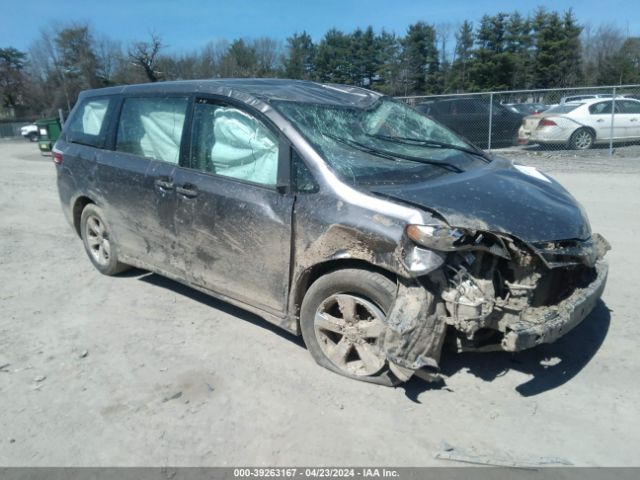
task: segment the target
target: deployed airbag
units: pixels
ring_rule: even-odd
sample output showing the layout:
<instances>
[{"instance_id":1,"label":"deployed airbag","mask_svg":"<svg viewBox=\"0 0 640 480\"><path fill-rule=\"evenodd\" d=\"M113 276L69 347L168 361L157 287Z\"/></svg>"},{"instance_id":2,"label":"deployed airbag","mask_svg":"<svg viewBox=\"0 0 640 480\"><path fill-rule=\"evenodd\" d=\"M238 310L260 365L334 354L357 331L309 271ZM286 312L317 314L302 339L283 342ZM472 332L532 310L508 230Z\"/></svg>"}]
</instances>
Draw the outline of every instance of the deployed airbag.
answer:
<instances>
[{"instance_id":1,"label":"deployed airbag","mask_svg":"<svg viewBox=\"0 0 640 480\"><path fill-rule=\"evenodd\" d=\"M215 141L212 149L211 158L216 173L222 175L268 185L275 185L277 178L278 150L277 139L271 131L256 119L235 108L221 108L215 109L214 132Z\"/></svg>"},{"instance_id":2,"label":"deployed airbag","mask_svg":"<svg viewBox=\"0 0 640 480\"><path fill-rule=\"evenodd\" d=\"M109 100L107 99L99 99L101 100L90 101L85 105L82 117L82 132L91 135L99 135L101 128L107 109Z\"/></svg>"},{"instance_id":3,"label":"deployed airbag","mask_svg":"<svg viewBox=\"0 0 640 480\"><path fill-rule=\"evenodd\" d=\"M141 121L145 132L140 141L140 146L144 156L162 160L172 163L177 164L179 160L180 142L185 117L185 113L184 109L176 110L170 111L161 111L163 110L145 112L141 116Z\"/></svg>"}]
</instances>

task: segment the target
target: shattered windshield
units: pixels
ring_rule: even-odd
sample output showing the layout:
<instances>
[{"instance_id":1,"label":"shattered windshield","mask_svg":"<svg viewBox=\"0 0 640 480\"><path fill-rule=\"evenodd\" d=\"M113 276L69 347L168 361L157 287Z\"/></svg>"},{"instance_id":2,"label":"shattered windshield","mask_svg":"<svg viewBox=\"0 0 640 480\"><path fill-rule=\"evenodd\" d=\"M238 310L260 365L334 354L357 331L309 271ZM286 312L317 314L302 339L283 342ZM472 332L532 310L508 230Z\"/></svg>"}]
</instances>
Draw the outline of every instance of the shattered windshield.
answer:
<instances>
[{"instance_id":1,"label":"shattered windshield","mask_svg":"<svg viewBox=\"0 0 640 480\"><path fill-rule=\"evenodd\" d=\"M300 129L301 133L318 149L330 166L344 180L353 184L385 184L408 183L426 180L453 173L459 173L489 161L487 157L448 129L404 104L385 97L368 109L330 105L282 101L274 102L277 109Z\"/></svg>"}]
</instances>

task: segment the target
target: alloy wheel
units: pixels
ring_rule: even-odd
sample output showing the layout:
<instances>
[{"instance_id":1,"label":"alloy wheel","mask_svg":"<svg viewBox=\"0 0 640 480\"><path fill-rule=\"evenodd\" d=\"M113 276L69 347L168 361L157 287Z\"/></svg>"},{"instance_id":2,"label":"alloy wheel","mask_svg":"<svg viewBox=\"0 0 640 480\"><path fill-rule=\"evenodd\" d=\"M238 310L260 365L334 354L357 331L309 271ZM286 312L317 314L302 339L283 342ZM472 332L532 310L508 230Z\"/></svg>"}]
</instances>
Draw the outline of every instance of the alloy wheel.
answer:
<instances>
[{"instance_id":1,"label":"alloy wheel","mask_svg":"<svg viewBox=\"0 0 640 480\"><path fill-rule=\"evenodd\" d=\"M574 144L577 149L589 149L593 143L593 139L591 134L585 130L581 130L575 134Z\"/></svg>"},{"instance_id":2,"label":"alloy wheel","mask_svg":"<svg viewBox=\"0 0 640 480\"><path fill-rule=\"evenodd\" d=\"M382 347L383 334L386 328L384 321L385 315L376 305L355 295L340 293L328 297L317 309L314 320L314 327L316 338L325 356L338 368L351 375L364 376L372 375L380 371L385 365L385 357Z\"/></svg>"},{"instance_id":3,"label":"alloy wheel","mask_svg":"<svg viewBox=\"0 0 640 480\"><path fill-rule=\"evenodd\" d=\"M85 230L87 242L91 254L97 263L105 267L109 262L111 254L111 248L107 231L104 224L100 218L94 215L92 215L87 218Z\"/></svg>"}]
</instances>

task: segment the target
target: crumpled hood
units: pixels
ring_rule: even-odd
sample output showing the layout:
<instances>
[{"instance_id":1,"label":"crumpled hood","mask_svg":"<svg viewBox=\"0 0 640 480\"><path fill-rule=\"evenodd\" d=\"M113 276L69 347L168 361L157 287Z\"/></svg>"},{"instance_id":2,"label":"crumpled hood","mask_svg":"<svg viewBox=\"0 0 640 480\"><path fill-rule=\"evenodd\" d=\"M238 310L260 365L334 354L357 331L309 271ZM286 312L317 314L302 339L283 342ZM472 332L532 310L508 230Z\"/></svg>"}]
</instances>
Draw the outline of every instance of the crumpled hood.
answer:
<instances>
[{"instance_id":1,"label":"crumpled hood","mask_svg":"<svg viewBox=\"0 0 640 480\"><path fill-rule=\"evenodd\" d=\"M556 181L530 167L517 166L508 160L497 157L491 164L459 174L446 175L435 180L418 184L391 186L371 186L372 192L419 206L442 216L449 225L510 234L529 243L575 239L586 240L591 236L590 226L584 210L572 196Z\"/></svg>"}]
</instances>

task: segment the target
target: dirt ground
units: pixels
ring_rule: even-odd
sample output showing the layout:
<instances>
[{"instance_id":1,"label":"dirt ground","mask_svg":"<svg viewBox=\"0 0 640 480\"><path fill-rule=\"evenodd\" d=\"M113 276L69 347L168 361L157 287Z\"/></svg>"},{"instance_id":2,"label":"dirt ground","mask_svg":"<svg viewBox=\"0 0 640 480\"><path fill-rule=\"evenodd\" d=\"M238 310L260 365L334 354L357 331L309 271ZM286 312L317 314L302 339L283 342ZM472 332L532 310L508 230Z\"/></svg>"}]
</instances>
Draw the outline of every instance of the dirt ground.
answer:
<instances>
[{"instance_id":1,"label":"dirt ground","mask_svg":"<svg viewBox=\"0 0 640 480\"><path fill-rule=\"evenodd\" d=\"M57 196L54 168L49 158L40 156L35 145L22 141L0 141L0 466L269 465L387 465L392 466L461 465L442 456L497 463L623 466L640 465L637 448L640 443L640 372L638 304L640 279L640 157L607 157L606 151L585 158L512 153L519 162L537 166L559 179L584 205L595 229L611 242L609 281L603 301L581 326L556 343L519 354L444 354L443 362L446 384L434 387L416 379L399 388L386 388L345 379L317 366L298 339L245 312L163 278L137 270L113 279L98 274L85 256L82 245L62 216Z\"/></svg>"}]
</instances>

